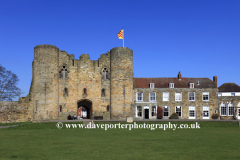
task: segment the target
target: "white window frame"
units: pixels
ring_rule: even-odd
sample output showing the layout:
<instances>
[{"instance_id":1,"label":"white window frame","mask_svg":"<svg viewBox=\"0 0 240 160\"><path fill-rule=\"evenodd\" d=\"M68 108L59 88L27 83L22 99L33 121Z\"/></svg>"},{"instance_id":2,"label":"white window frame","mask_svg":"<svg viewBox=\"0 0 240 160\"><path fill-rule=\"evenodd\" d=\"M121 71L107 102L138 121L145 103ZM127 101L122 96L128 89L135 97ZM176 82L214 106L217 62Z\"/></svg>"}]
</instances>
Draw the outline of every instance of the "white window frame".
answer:
<instances>
[{"instance_id":1,"label":"white window frame","mask_svg":"<svg viewBox=\"0 0 240 160\"><path fill-rule=\"evenodd\" d=\"M190 85L190 88L194 88L194 83L190 83L189 87Z\"/></svg>"},{"instance_id":2,"label":"white window frame","mask_svg":"<svg viewBox=\"0 0 240 160\"><path fill-rule=\"evenodd\" d=\"M237 106L237 118L240 119L240 101Z\"/></svg>"},{"instance_id":3,"label":"white window frame","mask_svg":"<svg viewBox=\"0 0 240 160\"><path fill-rule=\"evenodd\" d=\"M195 112L196 108L195 106L189 106L189 119L195 119L196 117L196 110ZM194 111L194 116L190 116L190 111Z\"/></svg>"},{"instance_id":4,"label":"white window frame","mask_svg":"<svg viewBox=\"0 0 240 160\"><path fill-rule=\"evenodd\" d=\"M209 119L210 114L209 110L209 106L203 106L203 119ZM205 111L208 111L208 116L204 116L205 114L204 110Z\"/></svg>"},{"instance_id":5,"label":"white window frame","mask_svg":"<svg viewBox=\"0 0 240 160\"><path fill-rule=\"evenodd\" d=\"M174 83L169 83L169 88L174 88Z\"/></svg>"},{"instance_id":6,"label":"white window frame","mask_svg":"<svg viewBox=\"0 0 240 160\"><path fill-rule=\"evenodd\" d=\"M142 106L136 106L136 117L142 117L143 116L142 111L143 113ZM139 112L137 111L139 111L138 108L139 107L141 107L141 111ZM138 116L138 112L139 113L141 113L141 116Z\"/></svg>"},{"instance_id":7,"label":"white window frame","mask_svg":"<svg viewBox=\"0 0 240 160\"><path fill-rule=\"evenodd\" d=\"M182 101L182 92L175 92L175 97L175 101ZM177 96L176 95L178 93L180 93L180 100L177 100Z\"/></svg>"},{"instance_id":8,"label":"white window frame","mask_svg":"<svg viewBox=\"0 0 240 160\"><path fill-rule=\"evenodd\" d=\"M235 96L235 93L231 93L231 96Z\"/></svg>"},{"instance_id":9,"label":"white window frame","mask_svg":"<svg viewBox=\"0 0 240 160\"><path fill-rule=\"evenodd\" d=\"M149 95L149 101L151 102L155 102L156 100L156 92L150 92ZM151 97L151 93L154 93L154 97ZM154 98L154 100L151 100L151 98Z\"/></svg>"},{"instance_id":10,"label":"white window frame","mask_svg":"<svg viewBox=\"0 0 240 160\"><path fill-rule=\"evenodd\" d=\"M188 100L191 101L195 101L195 92L188 92ZM194 93L194 100L190 100L190 93Z\"/></svg>"},{"instance_id":11,"label":"white window frame","mask_svg":"<svg viewBox=\"0 0 240 160\"><path fill-rule=\"evenodd\" d=\"M203 92L202 95L202 100L205 101L209 101L209 92ZM208 95L206 96L208 96L208 100L204 100L204 96Z\"/></svg>"},{"instance_id":12,"label":"white window frame","mask_svg":"<svg viewBox=\"0 0 240 160\"><path fill-rule=\"evenodd\" d=\"M154 83L150 83L150 88L154 88Z\"/></svg>"},{"instance_id":13,"label":"white window frame","mask_svg":"<svg viewBox=\"0 0 240 160\"><path fill-rule=\"evenodd\" d=\"M175 106L175 113L177 113L179 117L183 117L182 116L182 106L177 106ZM179 116L179 115L176 110L178 109L176 108L179 108L180 107L181 111L180 110L181 116Z\"/></svg>"},{"instance_id":14,"label":"white window frame","mask_svg":"<svg viewBox=\"0 0 240 160\"><path fill-rule=\"evenodd\" d=\"M153 106L152 105L151 112L151 116L153 117L157 117L157 106ZM155 116L153 116L154 111L153 108L154 107L156 108L155 112Z\"/></svg>"},{"instance_id":15,"label":"white window frame","mask_svg":"<svg viewBox=\"0 0 240 160\"><path fill-rule=\"evenodd\" d=\"M240 119L240 108L238 106L237 111L237 118Z\"/></svg>"},{"instance_id":16,"label":"white window frame","mask_svg":"<svg viewBox=\"0 0 240 160\"><path fill-rule=\"evenodd\" d=\"M223 116L227 116L228 112L228 111L226 103L222 102L220 105L220 115ZM225 110L225 114L222 114L224 110Z\"/></svg>"},{"instance_id":17,"label":"white window frame","mask_svg":"<svg viewBox=\"0 0 240 160\"><path fill-rule=\"evenodd\" d=\"M235 108L233 103L231 101L228 105L228 114L229 116L233 116L234 115L234 112ZM230 112L230 108L234 108L232 109L233 111L231 112L233 112L231 115Z\"/></svg>"},{"instance_id":18,"label":"white window frame","mask_svg":"<svg viewBox=\"0 0 240 160\"><path fill-rule=\"evenodd\" d=\"M136 101L138 102L142 102L143 100L143 94L142 92L137 92L136 95ZM138 93L141 93L141 97L142 99L140 100L138 100Z\"/></svg>"},{"instance_id":19,"label":"white window frame","mask_svg":"<svg viewBox=\"0 0 240 160\"><path fill-rule=\"evenodd\" d=\"M170 92L163 92L163 101L169 101L169 93ZM164 97L164 93L166 95L168 95L167 97Z\"/></svg>"},{"instance_id":20,"label":"white window frame","mask_svg":"<svg viewBox=\"0 0 240 160\"><path fill-rule=\"evenodd\" d=\"M163 106L163 113L163 117L169 117L170 115L170 107L168 106ZM165 111L164 110L165 109L167 108L167 110L168 116L164 116Z\"/></svg>"}]
</instances>

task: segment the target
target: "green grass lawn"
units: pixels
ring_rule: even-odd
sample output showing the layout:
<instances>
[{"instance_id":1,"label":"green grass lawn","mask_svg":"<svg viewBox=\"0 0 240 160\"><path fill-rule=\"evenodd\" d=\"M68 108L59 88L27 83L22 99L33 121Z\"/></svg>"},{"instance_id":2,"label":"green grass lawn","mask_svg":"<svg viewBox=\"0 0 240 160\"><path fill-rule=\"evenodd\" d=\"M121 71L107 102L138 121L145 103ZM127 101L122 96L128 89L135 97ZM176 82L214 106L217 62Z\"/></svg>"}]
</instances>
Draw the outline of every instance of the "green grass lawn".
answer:
<instances>
[{"instance_id":1,"label":"green grass lawn","mask_svg":"<svg viewBox=\"0 0 240 160\"><path fill-rule=\"evenodd\" d=\"M106 131L103 129L67 129L64 127L61 129L57 129L56 123L34 123L30 124L22 123L20 126L6 129L0 129L0 159L67 159L71 160L84 159L118 159L122 160L129 159L240 159L240 129L237 122L199 122L201 129L178 129L174 130L170 129L165 130L161 129L152 130L148 129L132 129L130 132L129 129L109 129ZM187 124L191 124L196 122L170 122L179 124L183 123ZM169 122L147 122L150 123L160 123L165 124Z\"/></svg>"}]
</instances>

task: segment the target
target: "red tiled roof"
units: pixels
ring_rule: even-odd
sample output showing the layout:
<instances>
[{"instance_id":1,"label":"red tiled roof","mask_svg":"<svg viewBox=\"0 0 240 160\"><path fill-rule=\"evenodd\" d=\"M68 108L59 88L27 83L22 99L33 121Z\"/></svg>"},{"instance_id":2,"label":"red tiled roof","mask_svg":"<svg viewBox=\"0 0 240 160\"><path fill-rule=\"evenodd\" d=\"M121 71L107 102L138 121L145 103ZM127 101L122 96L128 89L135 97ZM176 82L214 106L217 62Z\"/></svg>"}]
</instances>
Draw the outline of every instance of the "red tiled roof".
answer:
<instances>
[{"instance_id":1,"label":"red tiled roof","mask_svg":"<svg viewBox=\"0 0 240 160\"><path fill-rule=\"evenodd\" d=\"M217 88L217 84L208 78L180 78L182 79L174 78L133 78L133 88L149 88L150 84L150 83L154 83L154 88L169 88L169 83L174 83L174 88L189 88L189 83L194 83L194 88ZM199 85L197 85L198 83L199 81Z\"/></svg>"},{"instance_id":2,"label":"red tiled roof","mask_svg":"<svg viewBox=\"0 0 240 160\"><path fill-rule=\"evenodd\" d=\"M231 83L226 83L222 84L219 88L218 86L219 92L240 92L240 86L236 85L238 84L233 83L229 82Z\"/></svg>"}]
</instances>

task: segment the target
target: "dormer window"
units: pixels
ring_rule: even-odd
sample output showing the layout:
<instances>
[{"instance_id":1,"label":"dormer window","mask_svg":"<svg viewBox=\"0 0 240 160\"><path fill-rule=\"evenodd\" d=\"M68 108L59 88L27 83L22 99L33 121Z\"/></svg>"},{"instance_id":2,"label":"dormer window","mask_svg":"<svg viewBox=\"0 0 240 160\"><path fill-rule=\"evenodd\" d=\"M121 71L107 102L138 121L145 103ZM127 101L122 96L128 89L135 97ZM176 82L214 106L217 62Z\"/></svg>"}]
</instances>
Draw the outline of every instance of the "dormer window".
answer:
<instances>
[{"instance_id":1,"label":"dormer window","mask_svg":"<svg viewBox=\"0 0 240 160\"><path fill-rule=\"evenodd\" d=\"M154 83L150 83L150 88L154 88Z\"/></svg>"},{"instance_id":2,"label":"dormer window","mask_svg":"<svg viewBox=\"0 0 240 160\"><path fill-rule=\"evenodd\" d=\"M169 83L169 88L174 88L174 83Z\"/></svg>"},{"instance_id":3,"label":"dormer window","mask_svg":"<svg viewBox=\"0 0 240 160\"><path fill-rule=\"evenodd\" d=\"M190 83L190 88L194 88L194 83Z\"/></svg>"}]
</instances>

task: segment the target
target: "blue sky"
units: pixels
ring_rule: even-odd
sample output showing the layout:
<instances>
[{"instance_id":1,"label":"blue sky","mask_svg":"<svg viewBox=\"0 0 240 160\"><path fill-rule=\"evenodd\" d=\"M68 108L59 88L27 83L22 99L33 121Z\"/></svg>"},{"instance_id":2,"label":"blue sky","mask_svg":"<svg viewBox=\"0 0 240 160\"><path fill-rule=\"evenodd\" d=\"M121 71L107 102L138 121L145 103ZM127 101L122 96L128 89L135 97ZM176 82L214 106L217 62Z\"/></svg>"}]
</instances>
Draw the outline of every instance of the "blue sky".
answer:
<instances>
[{"instance_id":1,"label":"blue sky","mask_svg":"<svg viewBox=\"0 0 240 160\"><path fill-rule=\"evenodd\" d=\"M134 77L176 77L180 70L183 77L207 77L211 79L216 75L218 78L218 86L227 82L233 82L240 85L240 75L239 71L240 53L240 0L234 0L163 0L67 0L4 0L0 0L0 64L18 75L20 80L17 86L25 92L22 96L26 96L29 92L32 76L32 63L34 56L33 47L40 44L49 44L54 45L70 54L74 54L77 60L82 53L90 54L90 60L97 60L100 56L100 54L105 53L115 47L122 47L122 40L118 40L117 33L124 27L125 31L124 36L125 46L133 50L133 59Z\"/></svg>"}]
</instances>

